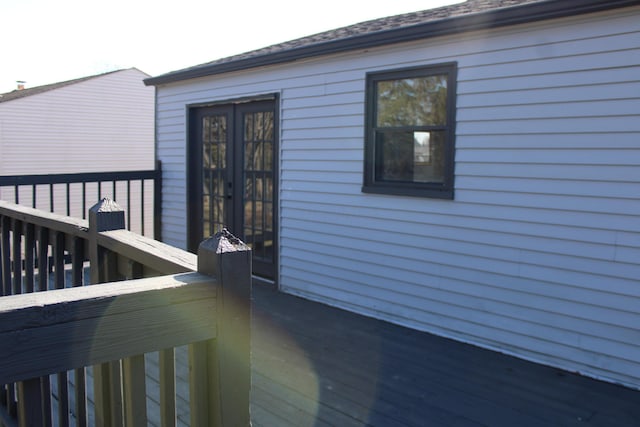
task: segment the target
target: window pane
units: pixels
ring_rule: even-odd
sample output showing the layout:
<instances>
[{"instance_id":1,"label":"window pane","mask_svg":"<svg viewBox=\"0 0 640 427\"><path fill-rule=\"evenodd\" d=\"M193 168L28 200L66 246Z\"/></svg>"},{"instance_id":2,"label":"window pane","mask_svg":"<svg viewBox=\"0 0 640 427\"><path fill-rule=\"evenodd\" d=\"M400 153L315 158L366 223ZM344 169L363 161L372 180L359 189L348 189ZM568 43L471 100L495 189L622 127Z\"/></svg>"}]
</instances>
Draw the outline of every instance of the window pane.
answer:
<instances>
[{"instance_id":1,"label":"window pane","mask_svg":"<svg viewBox=\"0 0 640 427\"><path fill-rule=\"evenodd\" d=\"M376 181L412 181L413 177L413 140L411 131L380 131L376 133Z\"/></svg>"},{"instance_id":2,"label":"window pane","mask_svg":"<svg viewBox=\"0 0 640 427\"><path fill-rule=\"evenodd\" d=\"M444 131L434 131L430 132L414 132L415 149L414 152L414 173L413 182L444 183L445 167L445 163L446 139Z\"/></svg>"},{"instance_id":3,"label":"window pane","mask_svg":"<svg viewBox=\"0 0 640 427\"><path fill-rule=\"evenodd\" d=\"M222 115L204 117L202 126L203 130L203 160L205 168L218 169L224 169L226 166L226 158L225 160L227 136L226 129L227 125L226 120L226 116Z\"/></svg>"},{"instance_id":4,"label":"window pane","mask_svg":"<svg viewBox=\"0 0 640 427\"><path fill-rule=\"evenodd\" d=\"M427 126L446 125L447 100L447 74L422 77L380 81L376 82L377 106L376 127Z\"/></svg>"},{"instance_id":5,"label":"window pane","mask_svg":"<svg viewBox=\"0 0 640 427\"><path fill-rule=\"evenodd\" d=\"M248 114L244 116L245 121L244 122L244 130L245 128L244 136L244 140L247 141L253 141L253 115L249 114Z\"/></svg>"},{"instance_id":6,"label":"window pane","mask_svg":"<svg viewBox=\"0 0 640 427\"><path fill-rule=\"evenodd\" d=\"M253 166L254 144L251 142L245 142L245 170L254 170Z\"/></svg>"},{"instance_id":7,"label":"window pane","mask_svg":"<svg viewBox=\"0 0 640 427\"><path fill-rule=\"evenodd\" d=\"M445 131L379 131L376 132L375 149L376 156L375 161L375 181L383 181L415 182L430 183L444 183Z\"/></svg>"},{"instance_id":8,"label":"window pane","mask_svg":"<svg viewBox=\"0 0 640 427\"><path fill-rule=\"evenodd\" d=\"M271 142L265 142L264 144L263 142L264 158L264 169L265 171L269 171L273 169L273 143Z\"/></svg>"},{"instance_id":9,"label":"window pane","mask_svg":"<svg viewBox=\"0 0 640 427\"><path fill-rule=\"evenodd\" d=\"M264 113L265 129L265 135L264 137L266 141L270 141L273 140L274 136L274 116L273 112L266 112Z\"/></svg>"},{"instance_id":10,"label":"window pane","mask_svg":"<svg viewBox=\"0 0 640 427\"><path fill-rule=\"evenodd\" d=\"M264 143L260 141L259 141L254 144L253 166L252 170L259 171L263 169L263 147Z\"/></svg>"}]
</instances>

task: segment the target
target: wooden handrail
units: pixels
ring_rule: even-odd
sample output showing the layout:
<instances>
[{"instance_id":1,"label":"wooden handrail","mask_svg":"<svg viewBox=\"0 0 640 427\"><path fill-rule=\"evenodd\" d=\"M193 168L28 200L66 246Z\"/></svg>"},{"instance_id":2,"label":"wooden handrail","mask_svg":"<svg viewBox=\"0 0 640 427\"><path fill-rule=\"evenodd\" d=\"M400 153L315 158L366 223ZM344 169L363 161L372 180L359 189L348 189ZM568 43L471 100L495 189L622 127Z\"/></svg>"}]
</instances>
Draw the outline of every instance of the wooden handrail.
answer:
<instances>
[{"instance_id":1,"label":"wooden handrail","mask_svg":"<svg viewBox=\"0 0 640 427\"><path fill-rule=\"evenodd\" d=\"M97 235L97 241L100 246L109 250L123 255L131 260L139 263L161 274L168 274L193 271L197 271L197 256L193 254L166 244L123 229L102 232Z\"/></svg>"},{"instance_id":2,"label":"wooden handrail","mask_svg":"<svg viewBox=\"0 0 640 427\"><path fill-rule=\"evenodd\" d=\"M0 216L6 216L20 221L26 223L41 227L54 231L61 232L68 236L77 237L88 239L88 231L89 225L87 220L86 220L50 213L36 209L0 200Z\"/></svg>"},{"instance_id":3,"label":"wooden handrail","mask_svg":"<svg viewBox=\"0 0 640 427\"><path fill-rule=\"evenodd\" d=\"M18 420L21 425L50 425L49 374L57 373L59 415L65 418L70 411L66 384L68 370L93 365L93 400L96 425L146 425L145 370L143 353L160 350L162 425L176 425L173 347L188 344L190 361L190 409L192 425L249 425L251 249L225 231L202 243L198 256L124 230L124 211L112 201L104 200L89 210L89 222L0 201L0 282L0 294L13 294L0 299L0 385L8 383L7 393L13 393L15 381ZM76 404L79 425L86 425L84 369L76 369ZM91 282L100 286L83 286L85 262L90 259ZM71 283L65 283L65 253L72 259ZM49 288L52 282L58 290L41 292ZM49 282L51 269L55 280ZM12 394L7 401L15 402ZM34 289L34 278L39 285Z\"/></svg>"},{"instance_id":4,"label":"wooden handrail","mask_svg":"<svg viewBox=\"0 0 640 427\"><path fill-rule=\"evenodd\" d=\"M197 255L129 231L122 229L101 232L96 235L98 245L113 252L121 254L160 274L172 274L197 270ZM0 215L14 219L26 224L32 224L55 232L59 232L71 237L77 237L87 240L89 239L89 221L85 220L56 214L0 200Z\"/></svg>"},{"instance_id":5,"label":"wooden handrail","mask_svg":"<svg viewBox=\"0 0 640 427\"><path fill-rule=\"evenodd\" d=\"M15 382L144 353L209 339L216 338L216 281L211 277L196 272L122 282L25 294L3 297L0 307L0 358L2 365L0 372L0 384Z\"/></svg>"}]
</instances>

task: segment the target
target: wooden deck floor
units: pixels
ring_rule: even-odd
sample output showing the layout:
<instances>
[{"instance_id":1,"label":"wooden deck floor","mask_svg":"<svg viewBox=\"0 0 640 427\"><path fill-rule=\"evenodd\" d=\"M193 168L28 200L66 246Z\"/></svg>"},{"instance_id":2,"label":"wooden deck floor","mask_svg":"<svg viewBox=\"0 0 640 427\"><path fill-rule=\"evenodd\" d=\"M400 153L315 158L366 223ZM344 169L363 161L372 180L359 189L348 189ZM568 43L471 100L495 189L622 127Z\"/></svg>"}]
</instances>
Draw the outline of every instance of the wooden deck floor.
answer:
<instances>
[{"instance_id":1,"label":"wooden deck floor","mask_svg":"<svg viewBox=\"0 0 640 427\"><path fill-rule=\"evenodd\" d=\"M256 427L448 426L518 426L591 426L640 427L640 392L520 360L515 358L375 320L278 292L271 286L254 283L252 333L252 424ZM187 348L180 348L176 351L178 402L178 426L189 426ZM149 425L158 425L157 353L146 357ZM93 421L92 407L89 412L90 425ZM92 386L90 374L87 379L90 391Z\"/></svg>"},{"instance_id":2,"label":"wooden deck floor","mask_svg":"<svg viewBox=\"0 0 640 427\"><path fill-rule=\"evenodd\" d=\"M374 320L277 292L268 286L254 284L252 418L254 426L275 427L297 426L636 426L640 426L640 392L590 379L482 349Z\"/></svg>"}]
</instances>

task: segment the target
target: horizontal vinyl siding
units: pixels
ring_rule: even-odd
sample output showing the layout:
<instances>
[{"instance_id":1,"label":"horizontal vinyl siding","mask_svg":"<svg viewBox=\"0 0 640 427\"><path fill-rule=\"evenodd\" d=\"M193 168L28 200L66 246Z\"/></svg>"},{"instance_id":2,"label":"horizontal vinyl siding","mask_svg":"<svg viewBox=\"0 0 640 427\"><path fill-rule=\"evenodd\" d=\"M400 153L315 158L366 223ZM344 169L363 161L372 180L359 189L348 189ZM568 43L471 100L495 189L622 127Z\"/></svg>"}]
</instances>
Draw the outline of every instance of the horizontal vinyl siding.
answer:
<instances>
[{"instance_id":1,"label":"horizontal vinyl siding","mask_svg":"<svg viewBox=\"0 0 640 427\"><path fill-rule=\"evenodd\" d=\"M67 173L89 171L103 171L149 169L154 168L153 141L153 109L154 89L144 86L142 79L147 75L135 69L129 69L97 77L75 84L0 104L0 119L2 123L2 173L6 175L44 173Z\"/></svg>"},{"instance_id":2,"label":"horizontal vinyl siding","mask_svg":"<svg viewBox=\"0 0 640 427\"><path fill-rule=\"evenodd\" d=\"M142 81L148 75L136 69L128 69L95 77L81 82L6 102L0 104L0 175L16 175L147 170L155 168L154 141L154 88L146 87ZM133 230L141 231L139 201L141 192L139 183L132 183L131 196L132 203L131 224ZM152 235L153 225L153 191L151 186L145 185L145 235ZM48 194L38 195L37 207L49 210ZM126 188L119 188L115 193L121 205L126 206ZM82 217L80 201L71 208L71 215ZM104 185L101 197L113 197L110 185ZM1 197L13 201L13 190L3 189ZM53 208L58 213L67 214L64 202ZM31 195L19 198L21 203L31 204ZM80 188L72 189L72 196L80 200ZM66 197L60 187L56 197ZM87 200L88 208L98 200Z\"/></svg>"},{"instance_id":3,"label":"horizontal vinyl siding","mask_svg":"<svg viewBox=\"0 0 640 427\"><path fill-rule=\"evenodd\" d=\"M185 105L273 92L281 93L280 286L286 291L376 317L634 387L640 387L640 173L640 8L625 10L356 52L161 87L158 94L159 152L176 163L175 181L167 183L175 193L174 210L162 219L178 232L185 215L179 204L184 202L184 147ZM455 201L362 194L365 77L368 72L450 61L458 61Z\"/></svg>"}]
</instances>

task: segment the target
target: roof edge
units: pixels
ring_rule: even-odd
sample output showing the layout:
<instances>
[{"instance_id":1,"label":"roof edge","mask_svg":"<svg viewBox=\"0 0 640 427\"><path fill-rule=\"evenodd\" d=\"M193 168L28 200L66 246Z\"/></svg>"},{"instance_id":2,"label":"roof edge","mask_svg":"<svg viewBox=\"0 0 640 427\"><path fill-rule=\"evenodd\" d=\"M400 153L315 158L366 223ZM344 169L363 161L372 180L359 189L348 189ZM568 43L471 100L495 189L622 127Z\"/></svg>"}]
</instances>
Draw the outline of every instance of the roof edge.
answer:
<instances>
[{"instance_id":1,"label":"roof edge","mask_svg":"<svg viewBox=\"0 0 640 427\"><path fill-rule=\"evenodd\" d=\"M603 2L602 0L549 0L536 3L531 3L447 18L415 25L371 33L294 48L272 53L267 53L256 56L180 70L143 80L146 86L158 85L265 66L285 63L313 57L424 39L433 37L451 35L460 33L559 18L640 5L639 0L615 0Z\"/></svg>"},{"instance_id":2,"label":"roof edge","mask_svg":"<svg viewBox=\"0 0 640 427\"><path fill-rule=\"evenodd\" d=\"M7 102L28 97L33 96L54 90L96 79L109 75L125 71L135 70L147 76L150 75L134 67L124 68L105 72L98 74L81 77L68 80L41 85L23 89L21 90L15 90L0 94L0 103Z\"/></svg>"}]
</instances>

